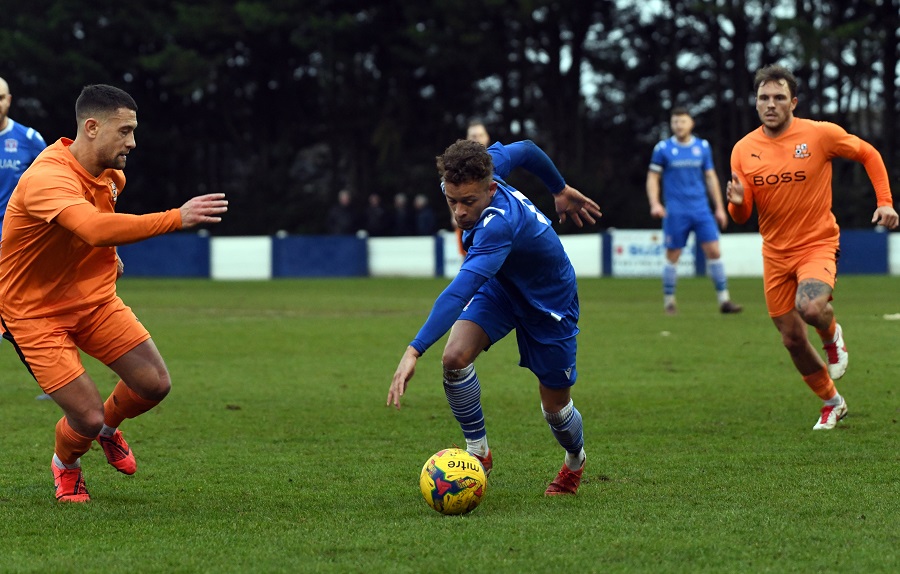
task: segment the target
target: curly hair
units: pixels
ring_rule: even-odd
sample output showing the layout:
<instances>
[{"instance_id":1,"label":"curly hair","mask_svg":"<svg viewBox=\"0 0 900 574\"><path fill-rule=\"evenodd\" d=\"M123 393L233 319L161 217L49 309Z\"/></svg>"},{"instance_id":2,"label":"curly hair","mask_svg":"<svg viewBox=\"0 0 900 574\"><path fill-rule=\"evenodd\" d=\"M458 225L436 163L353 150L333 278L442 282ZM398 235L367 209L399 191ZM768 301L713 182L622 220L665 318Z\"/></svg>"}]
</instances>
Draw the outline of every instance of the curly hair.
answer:
<instances>
[{"instance_id":1,"label":"curly hair","mask_svg":"<svg viewBox=\"0 0 900 574\"><path fill-rule=\"evenodd\" d=\"M453 144L447 147L443 154L436 157L436 161L438 172L443 181L456 185L464 184L478 181L489 180L493 174L493 164L491 156L481 144L473 141L463 140L458 140Z\"/></svg>"},{"instance_id":2,"label":"curly hair","mask_svg":"<svg viewBox=\"0 0 900 574\"><path fill-rule=\"evenodd\" d=\"M769 82L773 82L785 81L788 87L791 98L796 97L798 86L798 80L788 68L780 65L769 65L757 70L754 80L754 89L757 93L761 85Z\"/></svg>"}]
</instances>

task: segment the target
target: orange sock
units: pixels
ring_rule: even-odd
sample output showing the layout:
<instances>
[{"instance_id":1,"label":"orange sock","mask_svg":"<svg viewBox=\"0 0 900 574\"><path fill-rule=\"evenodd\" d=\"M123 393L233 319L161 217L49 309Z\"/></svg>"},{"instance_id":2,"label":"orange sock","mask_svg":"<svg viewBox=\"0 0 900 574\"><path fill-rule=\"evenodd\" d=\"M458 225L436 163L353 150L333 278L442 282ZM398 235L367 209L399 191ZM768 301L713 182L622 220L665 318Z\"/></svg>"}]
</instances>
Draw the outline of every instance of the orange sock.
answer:
<instances>
[{"instance_id":1,"label":"orange sock","mask_svg":"<svg viewBox=\"0 0 900 574\"><path fill-rule=\"evenodd\" d=\"M804 375L803 379L813 392L821 398L826 401L834 397L837 393L834 383L828 374L827 370L824 366L821 370L809 375Z\"/></svg>"},{"instance_id":2,"label":"orange sock","mask_svg":"<svg viewBox=\"0 0 900 574\"><path fill-rule=\"evenodd\" d=\"M833 317L829 327L825 330L821 330L817 329L816 330L823 342L829 343L833 341L836 333L836 319Z\"/></svg>"},{"instance_id":3,"label":"orange sock","mask_svg":"<svg viewBox=\"0 0 900 574\"><path fill-rule=\"evenodd\" d=\"M148 400L140 397L129 388L120 380L104 404L104 423L109 427L117 428L125 419L133 418L151 409L161 401Z\"/></svg>"},{"instance_id":4,"label":"orange sock","mask_svg":"<svg viewBox=\"0 0 900 574\"><path fill-rule=\"evenodd\" d=\"M86 437L73 430L64 415L58 422L56 426L55 455L65 464L71 465L75 463L79 457L89 450L94 437Z\"/></svg>"}]
</instances>

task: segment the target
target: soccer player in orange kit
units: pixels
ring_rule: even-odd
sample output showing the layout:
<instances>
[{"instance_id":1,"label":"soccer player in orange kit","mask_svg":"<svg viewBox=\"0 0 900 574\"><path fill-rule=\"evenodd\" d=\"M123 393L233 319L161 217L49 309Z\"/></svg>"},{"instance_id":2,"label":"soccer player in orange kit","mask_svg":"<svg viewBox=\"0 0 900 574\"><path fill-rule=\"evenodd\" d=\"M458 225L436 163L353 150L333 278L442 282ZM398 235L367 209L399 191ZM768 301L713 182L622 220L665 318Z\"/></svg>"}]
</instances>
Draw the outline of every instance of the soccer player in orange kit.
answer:
<instances>
[{"instance_id":1,"label":"soccer player in orange kit","mask_svg":"<svg viewBox=\"0 0 900 574\"><path fill-rule=\"evenodd\" d=\"M51 464L58 501L87 503L90 499L84 481L79 459L97 439L111 465L124 474L133 474L137 467L134 456L118 427L124 419L135 417L160 403L172 386L166 365L147 331L117 295L115 282L122 268L114 247L200 224L219 222L228 205L223 194L208 194L192 198L180 208L141 216L115 213L116 201L125 184L124 169L128 154L135 148L136 104L128 93L109 85L86 85L76 102L77 135L74 141L64 137L44 150L22 176L11 197L4 221L0 259L0 316L6 335L41 387L65 412L56 426L55 450ZM105 403L80 361L79 348L109 366L121 379Z\"/></svg>"},{"instance_id":2,"label":"soccer player in orange kit","mask_svg":"<svg viewBox=\"0 0 900 574\"><path fill-rule=\"evenodd\" d=\"M862 162L874 188L878 204L871 221L893 230L898 226L898 213L894 210L887 171L883 159L874 147L835 124L798 118L792 114L797 104L797 81L792 72L782 66L772 65L758 70L755 77L756 107L762 126L741 139L734 147L731 158L732 178L727 185L728 211L737 223L747 222L756 203L763 248L765 298L768 311L795 366L805 382L824 402L813 430L834 428L847 414L847 404L833 383L847 371L848 355L840 325L836 323L831 302L836 277L839 248L839 229L832 211L832 158L841 157ZM824 345L827 365L808 339L807 324L815 327Z\"/></svg>"}]
</instances>

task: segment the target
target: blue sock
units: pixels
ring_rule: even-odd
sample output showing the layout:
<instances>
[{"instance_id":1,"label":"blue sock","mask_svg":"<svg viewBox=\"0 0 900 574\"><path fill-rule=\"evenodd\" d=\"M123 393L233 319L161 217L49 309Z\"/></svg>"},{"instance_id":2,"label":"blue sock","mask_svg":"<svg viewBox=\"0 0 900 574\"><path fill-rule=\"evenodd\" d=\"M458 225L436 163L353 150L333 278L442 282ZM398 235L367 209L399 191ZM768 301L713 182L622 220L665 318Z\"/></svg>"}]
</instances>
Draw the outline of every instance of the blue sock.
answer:
<instances>
[{"instance_id":1,"label":"blue sock","mask_svg":"<svg viewBox=\"0 0 900 574\"><path fill-rule=\"evenodd\" d=\"M676 286L677 276L677 266L667 261L664 265L662 278L663 282L663 289L664 295L674 295Z\"/></svg>"},{"instance_id":2,"label":"blue sock","mask_svg":"<svg viewBox=\"0 0 900 574\"><path fill-rule=\"evenodd\" d=\"M543 415L557 441L567 451L567 465L576 456L578 460L578 467L583 459L583 450L584 442L582 417L580 413L574 406L572 399L563 409L556 413L549 413L542 408Z\"/></svg>"},{"instance_id":3,"label":"blue sock","mask_svg":"<svg viewBox=\"0 0 900 574\"><path fill-rule=\"evenodd\" d=\"M719 259L707 261L707 268L710 276L715 286L716 291L719 292L723 291L727 289L727 282L723 262Z\"/></svg>"},{"instance_id":4,"label":"blue sock","mask_svg":"<svg viewBox=\"0 0 900 574\"><path fill-rule=\"evenodd\" d=\"M486 433L483 413L480 400L481 392L479 381L473 363L460 370L444 370L444 379L443 383L446 396L452 412L459 424L467 441L476 441L485 437Z\"/></svg>"}]
</instances>

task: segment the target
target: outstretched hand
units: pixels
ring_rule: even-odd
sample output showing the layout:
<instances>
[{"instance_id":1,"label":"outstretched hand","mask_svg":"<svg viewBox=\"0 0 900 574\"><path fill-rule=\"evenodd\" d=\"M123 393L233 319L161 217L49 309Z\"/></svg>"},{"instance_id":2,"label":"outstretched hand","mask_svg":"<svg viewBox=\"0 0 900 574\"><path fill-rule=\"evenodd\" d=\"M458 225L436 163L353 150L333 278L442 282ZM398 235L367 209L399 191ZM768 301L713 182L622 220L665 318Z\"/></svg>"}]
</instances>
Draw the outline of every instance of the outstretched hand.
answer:
<instances>
[{"instance_id":1,"label":"outstretched hand","mask_svg":"<svg viewBox=\"0 0 900 574\"><path fill-rule=\"evenodd\" d=\"M217 216L227 211L227 201L224 193L214 193L194 197L189 200L180 208L182 224L182 228L185 229L204 223L218 223L222 218Z\"/></svg>"},{"instance_id":2,"label":"outstretched hand","mask_svg":"<svg viewBox=\"0 0 900 574\"><path fill-rule=\"evenodd\" d=\"M399 411L400 407L400 399L406 390L408 383L414 375L418 357L420 356L419 352L413 347L409 346L403 356L394 375L390 386L386 404L389 407L392 403Z\"/></svg>"},{"instance_id":3,"label":"outstretched hand","mask_svg":"<svg viewBox=\"0 0 900 574\"><path fill-rule=\"evenodd\" d=\"M598 204L567 184L561 192L557 193L554 200L556 212L559 217L559 223L563 223L570 218L577 227L583 227L584 222L593 225L602 215Z\"/></svg>"}]
</instances>

